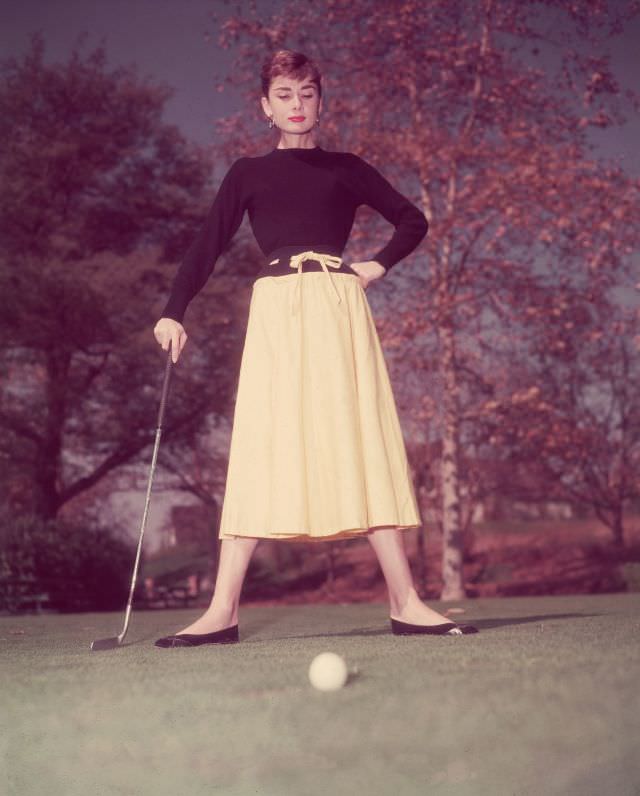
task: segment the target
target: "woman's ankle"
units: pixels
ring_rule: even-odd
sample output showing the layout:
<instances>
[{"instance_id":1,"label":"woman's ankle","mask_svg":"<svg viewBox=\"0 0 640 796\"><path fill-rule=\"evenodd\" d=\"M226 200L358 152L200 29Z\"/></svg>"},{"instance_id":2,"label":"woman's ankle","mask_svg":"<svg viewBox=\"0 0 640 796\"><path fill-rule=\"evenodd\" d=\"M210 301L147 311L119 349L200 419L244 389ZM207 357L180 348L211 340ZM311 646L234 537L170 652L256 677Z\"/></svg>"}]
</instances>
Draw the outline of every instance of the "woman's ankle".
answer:
<instances>
[{"instance_id":1,"label":"woman's ankle","mask_svg":"<svg viewBox=\"0 0 640 796\"><path fill-rule=\"evenodd\" d=\"M210 604L205 613L211 617L222 621L230 626L238 623L238 603L233 601L213 600Z\"/></svg>"},{"instance_id":2,"label":"woman's ankle","mask_svg":"<svg viewBox=\"0 0 640 796\"><path fill-rule=\"evenodd\" d=\"M406 591L401 594L389 595L389 606L391 615L399 615L408 608L417 603L422 602L414 587L410 586Z\"/></svg>"}]
</instances>

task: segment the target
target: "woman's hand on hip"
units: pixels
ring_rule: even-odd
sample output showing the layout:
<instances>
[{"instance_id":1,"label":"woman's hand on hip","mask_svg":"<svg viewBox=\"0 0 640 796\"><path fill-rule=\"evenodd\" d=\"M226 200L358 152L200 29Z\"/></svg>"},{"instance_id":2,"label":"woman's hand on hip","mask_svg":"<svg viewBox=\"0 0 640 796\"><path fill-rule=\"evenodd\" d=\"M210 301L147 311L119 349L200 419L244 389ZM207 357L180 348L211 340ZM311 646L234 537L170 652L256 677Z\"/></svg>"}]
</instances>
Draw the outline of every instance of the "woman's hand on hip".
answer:
<instances>
[{"instance_id":1,"label":"woman's hand on hip","mask_svg":"<svg viewBox=\"0 0 640 796\"><path fill-rule=\"evenodd\" d=\"M171 318L164 317L159 320L154 328L154 336L157 341L166 352L171 341L171 355L173 363L176 363L186 343L188 336L182 324Z\"/></svg>"},{"instance_id":2,"label":"woman's hand on hip","mask_svg":"<svg viewBox=\"0 0 640 796\"><path fill-rule=\"evenodd\" d=\"M376 261L366 261L360 262L350 263L350 267L358 274L362 287L366 289L369 283L378 279L385 275L387 269L378 262Z\"/></svg>"}]
</instances>

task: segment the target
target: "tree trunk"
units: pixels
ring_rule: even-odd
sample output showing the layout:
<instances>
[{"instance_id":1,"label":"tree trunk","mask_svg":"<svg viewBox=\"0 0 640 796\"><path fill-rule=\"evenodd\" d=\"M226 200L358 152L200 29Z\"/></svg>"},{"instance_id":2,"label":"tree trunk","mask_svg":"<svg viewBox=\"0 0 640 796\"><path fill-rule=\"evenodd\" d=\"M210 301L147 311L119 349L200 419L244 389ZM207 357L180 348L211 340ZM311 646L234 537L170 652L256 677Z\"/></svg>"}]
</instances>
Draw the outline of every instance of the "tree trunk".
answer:
<instances>
[{"instance_id":1,"label":"tree trunk","mask_svg":"<svg viewBox=\"0 0 640 796\"><path fill-rule=\"evenodd\" d=\"M441 464L443 541L442 566L443 587L441 595L442 600L456 600L465 598L463 576L463 535L461 525L458 470L459 421L458 402L458 388L455 367L455 342L453 332L450 325L446 324L439 329L442 351L440 360L444 387L444 415Z\"/></svg>"},{"instance_id":2,"label":"tree trunk","mask_svg":"<svg viewBox=\"0 0 640 796\"><path fill-rule=\"evenodd\" d=\"M335 543L328 542L326 549L327 574L324 586L327 593L332 597L334 593L336 576L337 563L339 555Z\"/></svg>"},{"instance_id":3,"label":"tree trunk","mask_svg":"<svg viewBox=\"0 0 640 796\"><path fill-rule=\"evenodd\" d=\"M621 507L616 507L611 526L613 533L613 542L616 547L621 549L625 547L623 512Z\"/></svg>"},{"instance_id":4,"label":"tree trunk","mask_svg":"<svg viewBox=\"0 0 640 796\"><path fill-rule=\"evenodd\" d=\"M613 506L609 505L606 509L596 505L594 508L596 515L604 525L612 530L612 541L614 546L619 549L623 549L625 545L624 532L624 513L622 504L617 506Z\"/></svg>"},{"instance_id":5,"label":"tree trunk","mask_svg":"<svg viewBox=\"0 0 640 796\"><path fill-rule=\"evenodd\" d=\"M33 495L31 512L45 519L55 518L60 508L59 477L60 477L63 429L67 408L67 385L71 358L65 347L58 349L52 349L47 352L45 393L46 399L46 415L44 419L43 442L37 452L33 476Z\"/></svg>"}]
</instances>

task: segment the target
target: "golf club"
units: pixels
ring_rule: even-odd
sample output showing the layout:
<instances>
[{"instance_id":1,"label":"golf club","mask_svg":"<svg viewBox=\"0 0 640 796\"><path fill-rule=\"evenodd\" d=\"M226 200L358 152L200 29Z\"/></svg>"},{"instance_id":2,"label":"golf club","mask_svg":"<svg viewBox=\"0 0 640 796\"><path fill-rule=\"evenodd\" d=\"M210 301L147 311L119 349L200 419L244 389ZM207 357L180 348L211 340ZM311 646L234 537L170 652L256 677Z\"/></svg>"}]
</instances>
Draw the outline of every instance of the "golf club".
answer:
<instances>
[{"instance_id":1,"label":"golf club","mask_svg":"<svg viewBox=\"0 0 640 796\"><path fill-rule=\"evenodd\" d=\"M173 344L169 341L168 352L163 384L152 460L143 515L132 578L130 588L123 629L119 635L92 641L90 649L94 651L112 649L121 645L125 636L128 627L143 539L150 500L151 491L162 428L169 383L172 361L171 352Z\"/></svg>"}]
</instances>

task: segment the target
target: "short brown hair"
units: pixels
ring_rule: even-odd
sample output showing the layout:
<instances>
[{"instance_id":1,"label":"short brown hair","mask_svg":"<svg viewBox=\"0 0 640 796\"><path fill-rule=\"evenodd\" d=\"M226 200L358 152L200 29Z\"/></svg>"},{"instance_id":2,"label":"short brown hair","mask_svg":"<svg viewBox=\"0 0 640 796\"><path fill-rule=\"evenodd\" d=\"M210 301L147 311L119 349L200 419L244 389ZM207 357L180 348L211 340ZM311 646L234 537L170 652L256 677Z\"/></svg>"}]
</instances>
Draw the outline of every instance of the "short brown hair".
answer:
<instances>
[{"instance_id":1,"label":"short brown hair","mask_svg":"<svg viewBox=\"0 0 640 796\"><path fill-rule=\"evenodd\" d=\"M268 97L268 92L272 81L279 76L289 77L298 80L308 77L317 87L319 96L322 96L321 79L320 72L313 62L302 53L290 50L282 49L274 53L265 60L261 72L261 84L263 96Z\"/></svg>"}]
</instances>

